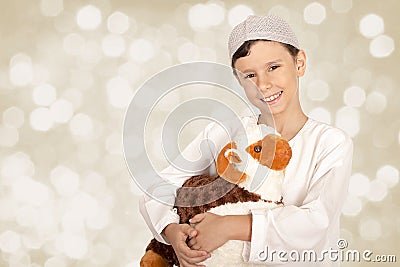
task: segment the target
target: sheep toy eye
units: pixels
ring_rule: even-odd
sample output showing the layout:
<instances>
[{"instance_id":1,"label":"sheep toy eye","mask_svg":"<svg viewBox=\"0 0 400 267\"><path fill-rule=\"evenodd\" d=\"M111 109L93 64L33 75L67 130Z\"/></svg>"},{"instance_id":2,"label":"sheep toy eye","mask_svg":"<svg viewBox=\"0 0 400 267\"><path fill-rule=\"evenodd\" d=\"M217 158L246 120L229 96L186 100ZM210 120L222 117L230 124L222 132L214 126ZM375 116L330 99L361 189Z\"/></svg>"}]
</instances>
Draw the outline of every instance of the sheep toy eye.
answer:
<instances>
[{"instance_id":1,"label":"sheep toy eye","mask_svg":"<svg viewBox=\"0 0 400 267\"><path fill-rule=\"evenodd\" d=\"M257 153L261 152L262 148L262 147L258 145L254 147L254 151Z\"/></svg>"}]
</instances>

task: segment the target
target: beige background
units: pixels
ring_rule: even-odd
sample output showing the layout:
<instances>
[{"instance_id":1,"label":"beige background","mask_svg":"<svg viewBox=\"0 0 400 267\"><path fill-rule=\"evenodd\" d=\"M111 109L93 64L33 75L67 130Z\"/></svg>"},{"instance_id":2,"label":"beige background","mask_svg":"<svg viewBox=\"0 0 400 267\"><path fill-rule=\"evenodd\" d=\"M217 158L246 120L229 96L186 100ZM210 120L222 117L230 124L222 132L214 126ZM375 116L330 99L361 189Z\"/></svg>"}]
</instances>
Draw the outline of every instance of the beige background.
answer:
<instances>
[{"instance_id":1,"label":"beige background","mask_svg":"<svg viewBox=\"0 0 400 267\"><path fill-rule=\"evenodd\" d=\"M136 266L151 235L138 211L138 200L141 193L128 173L122 150L122 128L125 110L135 91L146 79L167 67L184 62L203 60L229 64L226 42L230 30L240 14L252 9L257 15L272 12L287 19L296 32L308 56L308 70L301 82L300 92L304 108L308 114L342 128L352 135L355 144L354 163L349 195L342 217L342 237L347 240L349 249L370 250L375 254L396 254L399 261L400 233L399 197L400 137L399 48L398 13L400 6L398 1L319 0L317 5L311 1L223 1L203 2L206 6L195 5L201 1L130 1L126 0L76 1L48 0L37 1L10 0L0 2L0 164L0 266L40 266L51 267L74 266ZM179 104L178 96L160 108L160 117L168 113L168 107ZM155 147L149 154L162 166L163 162ZM348 266L364 266L368 263L344 263ZM186 130L186 139L194 134L195 130ZM212 96L217 93L211 89L206 91ZM386 263L380 266L393 266L397 264ZM247 7L237 8L240 3ZM92 8L83 8L91 3Z\"/></svg>"}]
</instances>

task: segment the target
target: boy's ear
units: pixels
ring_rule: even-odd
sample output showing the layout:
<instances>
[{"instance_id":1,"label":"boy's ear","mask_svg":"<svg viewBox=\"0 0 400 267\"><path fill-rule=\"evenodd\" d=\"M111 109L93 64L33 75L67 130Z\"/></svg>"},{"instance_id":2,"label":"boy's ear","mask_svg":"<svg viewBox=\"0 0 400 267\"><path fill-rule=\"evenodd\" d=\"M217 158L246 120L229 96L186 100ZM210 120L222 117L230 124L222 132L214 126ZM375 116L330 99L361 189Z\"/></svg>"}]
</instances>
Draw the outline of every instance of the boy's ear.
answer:
<instances>
[{"instance_id":1,"label":"boy's ear","mask_svg":"<svg viewBox=\"0 0 400 267\"><path fill-rule=\"evenodd\" d=\"M297 76L299 77L303 76L306 70L306 55L304 51L302 50L300 50L297 55L296 58L296 62L295 62L297 70Z\"/></svg>"}]
</instances>

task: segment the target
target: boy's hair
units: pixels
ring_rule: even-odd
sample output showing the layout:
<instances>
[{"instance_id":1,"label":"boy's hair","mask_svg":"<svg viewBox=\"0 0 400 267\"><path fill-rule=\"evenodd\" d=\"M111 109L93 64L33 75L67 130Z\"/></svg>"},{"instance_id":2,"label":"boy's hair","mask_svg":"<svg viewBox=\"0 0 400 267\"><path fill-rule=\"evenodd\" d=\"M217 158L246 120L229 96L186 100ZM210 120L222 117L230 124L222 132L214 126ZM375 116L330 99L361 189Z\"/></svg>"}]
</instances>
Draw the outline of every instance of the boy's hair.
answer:
<instances>
[{"instance_id":1,"label":"boy's hair","mask_svg":"<svg viewBox=\"0 0 400 267\"><path fill-rule=\"evenodd\" d=\"M272 40L257 39L255 40L249 40L244 42L237 50L233 55L232 58L231 62L231 66L233 70L234 75L238 75L237 74L234 64L235 65L236 60L242 57L244 57L248 55L251 47L255 42L260 41L270 41ZM300 50L297 48L289 44L283 43L279 43L282 45L286 48L294 60Z\"/></svg>"}]
</instances>

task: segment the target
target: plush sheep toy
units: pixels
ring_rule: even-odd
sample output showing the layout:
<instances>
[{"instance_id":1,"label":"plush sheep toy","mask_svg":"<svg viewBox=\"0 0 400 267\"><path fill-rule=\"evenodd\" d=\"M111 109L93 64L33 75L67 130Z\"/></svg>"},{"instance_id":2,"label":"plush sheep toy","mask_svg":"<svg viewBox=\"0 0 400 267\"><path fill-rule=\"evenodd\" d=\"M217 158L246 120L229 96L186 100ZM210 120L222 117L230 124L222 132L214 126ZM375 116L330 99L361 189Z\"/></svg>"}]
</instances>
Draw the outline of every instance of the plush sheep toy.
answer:
<instances>
[{"instance_id":1,"label":"plush sheep toy","mask_svg":"<svg viewBox=\"0 0 400 267\"><path fill-rule=\"evenodd\" d=\"M272 128L262 125L258 125L246 128L246 134L240 135L222 149L217 158L216 165L218 176L211 176L203 175L190 177L177 192L175 207L180 218L180 223L189 223L189 219L202 212L210 212L220 215L237 215L250 214L252 209L271 209L283 205L281 187L284 177L284 171L290 160L292 152L288 142L275 133ZM242 257L244 241L231 240L211 253L211 257L202 263L207 266L247 266ZM172 246L161 243L153 239L147 247L146 252L140 263L140 267L159 267L180 266Z\"/></svg>"}]
</instances>

